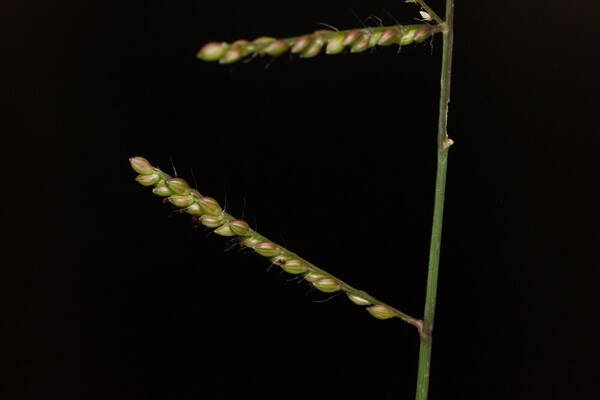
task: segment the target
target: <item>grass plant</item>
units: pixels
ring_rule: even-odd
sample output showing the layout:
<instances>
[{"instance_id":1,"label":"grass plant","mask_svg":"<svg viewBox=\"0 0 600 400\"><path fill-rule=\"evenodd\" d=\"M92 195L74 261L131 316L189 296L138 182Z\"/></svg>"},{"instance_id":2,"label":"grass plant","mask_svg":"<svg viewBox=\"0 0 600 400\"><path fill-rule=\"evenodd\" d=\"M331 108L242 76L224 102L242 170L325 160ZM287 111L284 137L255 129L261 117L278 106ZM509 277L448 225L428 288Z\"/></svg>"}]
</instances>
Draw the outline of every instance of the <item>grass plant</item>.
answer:
<instances>
[{"instance_id":1,"label":"grass plant","mask_svg":"<svg viewBox=\"0 0 600 400\"><path fill-rule=\"evenodd\" d=\"M377 46L404 46L425 41L438 34L442 35L443 43L437 141L437 166L425 304L423 318L417 318L379 300L365 291L354 287L252 229L248 223L233 216L223 210L217 200L203 195L181 178L173 178L141 156L129 159L132 168L139 174L135 180L145 186L152 187L153 193L168 200L172 205L193 216L194 220L221 236L238 238L240 245L251 249L291 275L300 275L318 290L328 293L343 292L351 302L366 309L374 318L382 319L398 318L415 327L420 340L416 393L416 400L424 400L428 398L432 345L438 277L448 154L453 141L448 137L447 126L451 73L453 33L453 0L446 0L445 19L440 18L423 0L407 0L419 5L423 24L402 25L334 31L330 30L320 30L304 35L281 39L261 37L252 41L241 40L232 43L220 42L211 42L201 48L197 57L205 61L231 64L248 57L266 56L277 57L289 52L303 58L312 58L323 52L331 56L348 50L352 53L359 53Z\"/></svg>"}]
</instances>

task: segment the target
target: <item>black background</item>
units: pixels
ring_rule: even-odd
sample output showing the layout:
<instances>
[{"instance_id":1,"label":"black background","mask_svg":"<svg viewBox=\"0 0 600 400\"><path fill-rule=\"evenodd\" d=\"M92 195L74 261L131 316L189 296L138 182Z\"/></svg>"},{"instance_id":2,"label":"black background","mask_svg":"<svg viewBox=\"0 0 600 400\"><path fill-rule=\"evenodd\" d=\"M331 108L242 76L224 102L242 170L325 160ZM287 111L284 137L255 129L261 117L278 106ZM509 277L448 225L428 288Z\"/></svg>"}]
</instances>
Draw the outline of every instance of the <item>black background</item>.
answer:
<instances>
[{"instance_id":1,"label":"black background","mask_svg":"<svg viewBox=\"0 0 600 400\"><path fill-rule=\"evenodd\" d=\"M261 232L349 282L414 315L422 315L435 166L435 141L441 39L418 46L379 49L372 54L325 56L303 61L285 56L225 66L196 61L195 53L206 41L273 36L292 36L319 28L319 21L348 29L373 14L394 25L384 8L403 24L413 22L418 9L397 1L210 2L153 0L117 2L5 2L2 12L4 114L5 230L10 233L2 269L2 341L6 346L0 392L5 399L122 399L345 398L394 399L414 397L418 344L414 329L398 320L378 321L340 296L318 304L327 297L275 270L262 258L233 249L224 253L228 241L195 226L134 181L126 158L141 154L171 174L173 170L247 220ZM497 2L457 1L455 59L449 129L455 144L450 155L446 208L430 399L541 399L594 398L599 393L595 368L598 270L598 79L598 2L510 1ZM441 0L430 4L442 11Z\"/></svg>"}]
</instances>

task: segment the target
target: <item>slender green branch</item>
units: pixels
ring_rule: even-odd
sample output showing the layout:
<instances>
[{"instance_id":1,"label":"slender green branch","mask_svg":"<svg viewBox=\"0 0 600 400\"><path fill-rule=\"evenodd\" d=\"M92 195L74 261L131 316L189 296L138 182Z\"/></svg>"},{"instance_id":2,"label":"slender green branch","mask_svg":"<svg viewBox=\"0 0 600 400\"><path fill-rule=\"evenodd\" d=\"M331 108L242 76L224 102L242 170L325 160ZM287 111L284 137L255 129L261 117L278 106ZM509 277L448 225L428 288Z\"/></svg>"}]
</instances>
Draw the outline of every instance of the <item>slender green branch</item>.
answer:
<instances>
[{"instance_id":1,"label":"slender green branch","mask_svg":"<svg viewBox=\"0 0 600 400\"><path fill-rule=\"evenodd\" d=\"M425 10L437 24L443 24L444 22L434 10L426 4L424 0L406 0L406 3L414 3L418 4L421 8Z\"/></svg>"},{"instance_id":2,"label":"slender green branch","mask_svg":"<svg viewBox=\"0 0 600 400\"><path fill-rule=\"evenodd\" d=\"M434 34L443 30L443 25L414 24L416 25L401 25L344 30L340 31L320 30L301 36L279 39L268 37L261 37L251 41L239 40L232 43L220 42L206 43L198 53L197 57L205 61L218 61L222 64L228 64L236 62L249 55L262 55L279 56L288 51L303 58L315 57L325 47L325 54L340 54L345 48L349 48L351 53L359 53L376 46L387 46L395 44L401 46L423 42Z\"/></svg>"},{"instance_id":3,"label":"slender green branch","mask_svg":"<svg viewBox=\"0 0 600 400\"><path fill-rule=\"evenodd\" d=\"M448 151L453 142L447 135L448 106L450 99L451 68L452 62L453 30L453 15L454 7L453 0L446 0L446 16L445 29L443 33L443 48L441 74L441 82L438 127L437 154L437 168L435 188L434 209L429 257L428 274L422 334L421 336L416 394L416 400L427 400L428 394L431 363L432 340L437 292L444 204L448 155Z\"/></svg>"},{"instance_id":4,"label":"slender green branch","mask_svg":"<svg viewBox=\"0 0 600 400\"><path fill-rule=\"evenodd\" d=\"M183 179L173 178L159 169L153 166L145 159L141 157L134 157L129 160L132 168L141 174L135 179L144 186L154 186L153 193L166 198L175 206L198 219L200 223L210 228L215 228L214 232L223 236L239 236L240 245L254 249L260 255L270 258L272 263L278 265L287 272L294 274L302 274L304 279L312 283L317 289L326 292L344 291L353 303L363 306L371 306L366 309L375 317L379 319L386 319L396 317L414 326L421 332L422 328L421 321L375 298L364 291L355 288L333 275L302 258L293 252L274 242L250 228L246 222L237 219L224 211L214 199L202 195L196 190L191 188Z\"/></svg>"}]
</instances>

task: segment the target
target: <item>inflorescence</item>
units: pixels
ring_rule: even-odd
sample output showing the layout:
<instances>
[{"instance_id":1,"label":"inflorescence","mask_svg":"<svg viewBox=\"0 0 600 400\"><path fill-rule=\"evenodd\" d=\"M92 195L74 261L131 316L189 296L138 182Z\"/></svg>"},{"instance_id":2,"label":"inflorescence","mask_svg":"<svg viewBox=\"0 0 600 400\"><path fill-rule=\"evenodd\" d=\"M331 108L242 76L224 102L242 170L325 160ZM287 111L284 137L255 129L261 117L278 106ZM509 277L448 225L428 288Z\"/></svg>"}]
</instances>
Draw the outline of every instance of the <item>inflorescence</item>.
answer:
<instances>
[{"instance_id":1,"label":"inflorescence","mask_svg":"<svg viewBox=\"0 0 600 400\"><path fill-rule=\"evenodd\" d=\"M198 191L190 187L186 181L180 178L173 178L159 169L153 166L144 157L133 157L129 159L131 167L139 174L136 178L137 182L145 186L153 186L153 193L168 200L172 204L186 213L192 215L194 220L211 229L218 235L228 237L237 237L240 245L254 250L257 254L270 259L271 263L281 267L286 273L302 276L305 281L309 282L317 289L323 292L328 293L343 291L353 303L362 306L368 306L367 311L377 319L387 319L397 317L415 326L421 332L422 322L374 298L363 291L354 288L342 281L261 235L252 229L247 222L235 218L224 211L216 200L210 197L204 196Z\"/></svg>"},{"instance_id":2,"label":"inflorescence","mask_svg":"<svg viewBox=\"0 0 600 400\"><path fill-rule=\"evenodd\" d=\"M232 43L220 42L212 42L205 44L196 56L205 61L217 61L222 64L234 63L250 55L260 55L279 56L287 52L298 55L302 58L309 58L318 55L324 47L326 54L338 54L347 49L352 53L359 53L376 46L385 46L396 45L401 46L423 42L436 33L441 31L440 25L417 24L419 25L401 25L347 30L343 31L319 30L306 35L284 39L278 39L270 37L261 37L252 41L238 40Z\"/></svg>"}]
</instances>

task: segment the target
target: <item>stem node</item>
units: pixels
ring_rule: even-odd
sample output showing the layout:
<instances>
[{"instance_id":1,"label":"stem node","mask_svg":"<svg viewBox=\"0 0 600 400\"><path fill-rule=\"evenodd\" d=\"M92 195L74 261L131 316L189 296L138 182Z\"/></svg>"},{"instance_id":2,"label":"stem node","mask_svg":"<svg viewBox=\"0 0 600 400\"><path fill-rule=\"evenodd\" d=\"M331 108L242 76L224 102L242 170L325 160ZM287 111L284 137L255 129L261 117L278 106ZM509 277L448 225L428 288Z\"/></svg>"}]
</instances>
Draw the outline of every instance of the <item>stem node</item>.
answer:
<instances>
[{"instance_id":1,"label":"stem node","mask_svg":"<svg viewBox=\"0 0 600 400\"><path fill-rule=\"evenodd\" d=\"M454 141L446 136L446 137L443 144L443 149L444 151L448 151L448 150L454 143Z\"/></svg>"}]
</instances>

